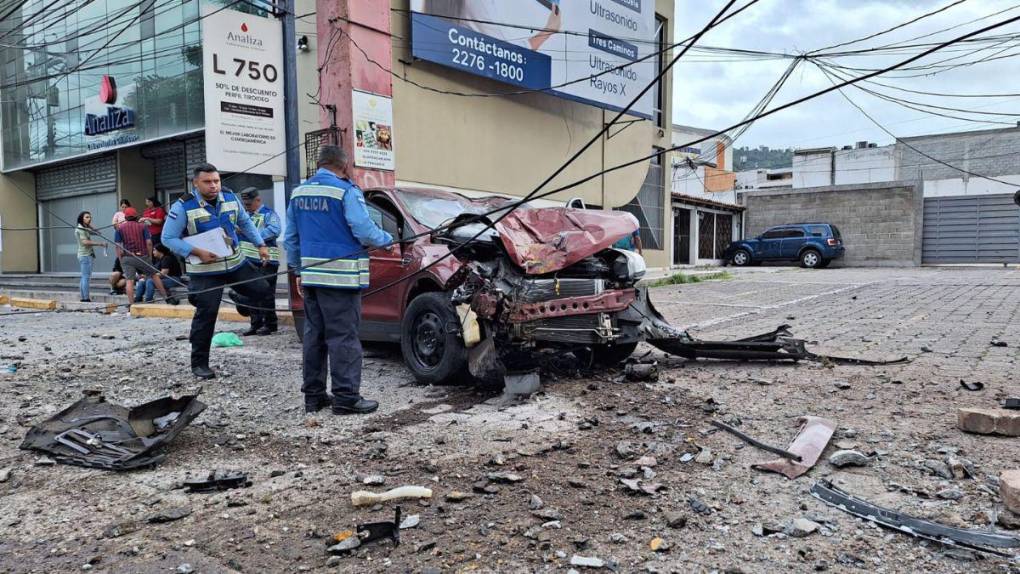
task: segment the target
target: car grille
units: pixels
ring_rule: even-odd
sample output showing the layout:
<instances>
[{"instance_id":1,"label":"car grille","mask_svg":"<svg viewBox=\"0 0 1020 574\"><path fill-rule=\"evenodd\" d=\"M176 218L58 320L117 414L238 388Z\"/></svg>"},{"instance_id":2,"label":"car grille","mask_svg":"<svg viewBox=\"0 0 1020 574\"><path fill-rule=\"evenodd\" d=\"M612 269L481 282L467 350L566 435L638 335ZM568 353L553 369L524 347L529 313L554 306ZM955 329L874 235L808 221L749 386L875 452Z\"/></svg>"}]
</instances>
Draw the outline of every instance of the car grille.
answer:
<instances>
[{"instance_id":1,"label":"car grille","mask_svg":"<svg viewBox=\"0 0 1020 574\"><path fill-rule=\"evenodd\" d=\"M541 279L529 280L522 282L520 290L521 303L534 303L563 298L589 296L601 294L605 289L605 281L601 279L587 279L566 278L562 279Z\"/></svg>"}]
</instances>

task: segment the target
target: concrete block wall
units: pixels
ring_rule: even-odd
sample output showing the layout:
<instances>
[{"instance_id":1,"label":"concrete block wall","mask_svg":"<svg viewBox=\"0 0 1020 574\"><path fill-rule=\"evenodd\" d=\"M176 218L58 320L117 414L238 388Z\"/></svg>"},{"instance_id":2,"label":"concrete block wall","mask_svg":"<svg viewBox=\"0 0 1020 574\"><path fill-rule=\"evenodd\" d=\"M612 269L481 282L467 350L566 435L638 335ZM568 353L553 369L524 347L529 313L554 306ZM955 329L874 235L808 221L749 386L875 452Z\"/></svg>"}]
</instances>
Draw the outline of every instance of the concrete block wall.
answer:
<instances>
[{"instance_id":1,"label":"concrete block wall","mask_svg":"<svg viewBox=\"0 0 1020 574\"><path fill-rule=\"evenodd\" d=\"M911 181L923 179L929 181L970 177L954 169L922 155L917 150L950 164L984 176L996 177L1020 174L1020 128L999 129L903 138L902 142L896 144L899 160L896 179Z\"/></svg>"},{"instance_id":2,"label":"concrete block wall","mask_svg":"<svg viewBox=\"0 0 1020 574\"><path fill-rule=\"evenodd\" d=\"M744 194L746 237L755 237L772 226L806 222L822 222L834 224L840 229L846 249L846 255L840 264L847 266L916 266L921 264L923 189L912 182L887 182L880 184L831 186L790 190L758 191Z\"/></svg>"}]
</instances>

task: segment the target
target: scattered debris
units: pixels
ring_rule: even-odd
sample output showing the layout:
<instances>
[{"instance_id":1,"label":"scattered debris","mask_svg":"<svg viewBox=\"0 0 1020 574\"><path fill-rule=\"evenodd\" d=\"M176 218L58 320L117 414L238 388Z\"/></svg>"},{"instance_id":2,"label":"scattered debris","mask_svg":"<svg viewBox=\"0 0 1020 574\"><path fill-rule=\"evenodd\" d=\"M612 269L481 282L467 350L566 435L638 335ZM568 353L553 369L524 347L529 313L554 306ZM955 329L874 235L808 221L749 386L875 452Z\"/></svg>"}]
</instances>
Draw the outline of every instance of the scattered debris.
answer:
<instances>
[{"instance_id":1,"label":"scattered debris","mask_svg":"<svg viewBox=\"0 0 1020 574\"><path fill-rule=\"evenodd\" d=\"M985 388L984 383L980 382L967 382L963 380L960 380L960 386L969 391L979 391Z\"/></svg>"},{"instance_id":2,"label":"scattered debris","mask_svg":"<svg viewBox=\"0 0 1020 574\"><path fill-rule=\"evenodd\" d=\"M670 550L670 546L665 540L660 537L656 536L650 541L649 546L650 550L654 552L666 552Z\"/></svg>"},{"instance_id":3,"label":"scattered debris","mask_svg":"<svg viewBox=\"0 0 1020 574\"><path fill-rule=\"evenodd\" d=\"M871 458L855 450L839 450L831 455L829 459L829 464L838 468L850 466L861 467L866 466L871 463Z\"/></svg>"},{"instance_id":4,"label":"scattered debris","mask_svg":"<svg viewBox=\"0 0 1020 574\"><path fill-rule=\"evenodd\" d=\"M605 567L605 562L597 557L586 557L578 555L573 555L570 560L570 565L597 569Z\"/></svg>"},{"instance_id":5,"label":"scattered debris","mask_svg":"<svg viewBox=\"0 0 1020 574\"><path fill-rule=\"evenodd\" d=\"M658 381L659 375L659 371L657 362L651 363L640 363L628 364L625 369L625 375L626 379L634 382L647 381L653 382Z\"/></svg>"},{"instance_id":6,"label":"scattered debris","mask_svg":"<svg viewBox=\"0 0 1020 574\"><path fill-rule=\"evenodd\" d=\"M788 535L792 537L799 538L807 537L819 530L820 526L818 523L805 518L796 518L790 525L787 530Z\"/></svg>"},{"instance_id":7,"label":"scattered debris","mask_svg":"<svg viewBox=\"0 0 1020 574\"><path fill-rule=\"evenodd\" d=\"M420 515L415 514L409 516L402 521L399 526L401 530L414 528L420 524Z\"/></svg>"},{"instance_id":8,"label":"scattered debris","mask_svg":"<svg viewBox=\"0 0 1020 574\"><path fill-rule=\"evenodd\" d=\"M468 499L473 497L473 495L469 493L460 491L451 491L444 496L445 500L452 502L461 502Z\"/></svg>"},{"instance_id":9,"label":"scattered debris","mask_svg":"<svg viewBox=\"0 0 1020 574\"><path fill-rule=\"evenodd\" d=\"M1007 509L1012 512L1020 514L1020 470L1008 470L1002 472L999 477L999 482L1000 494Z\"/></svg>"},{"instance_id":10,"label":"scattered debris","mask_svg":"<svg viewBox=\"0 0 1020 574\"><path fill-rule=\"evenodd\" d=\"M1020 436L1020 414L1006 409L959 408L958 413L958 427L965 432L980 434L995 434L1013 437Z\"/></svg>"},{"instance_id":11,"label":"scattered debris","mask_svg":"<svg viewBox=\"0 0 1020 574\"><path fill-rule=\"evenodd\" d=\"M860 518L871 521L881 526L946 545L953 545L1003 556L1012 556L1007 553L993 548L1013 548L1020 547L1020 540L1011 536L950 527L926 520L916 518L877 506L843 492L827 481L819 481L811 489L811 494L823 502Z\"/></svg>"},{"instance_id":12,"label":"scattered debris","mask_svg":"<svg viewBox=\"0 0 1020 574\"><path fill-rule=\"evenodd\" d=\"M503 483L507 484L520 482L525 479L521 476L513 473L503 472L499 472L495 473L490 473L487 475L487 479L492 482Z\"/></svg>"},{"instance_id":13,"label":"scattered debris","mask_svg":"<svg viewBox=\"0 0 1020 574\"><path fill-rule=\"evenodd\" d=\"M755 447L759 448L793 461L799 462L803 459L800 455L775 447L765 444L722 422L714 419L711 424L716 427L734 435Z\"/></svg>"},{"instance_id":14,"label":"scattered debris","mask_svg":"<svg viewBox=\"0 0 1020 574\"><path fill-rule=\"evenodd\" d=\"M1020 398L1007 398L1004 402L1002 408L1012 410L1020 409Z\"/></svg>"},{"instance_id":15,"label":"scattered debris","mask_svg":"<svg viewBox=\"0 0 1020 574\"><path fill-rule=\"evenodd\" d=\"M180 398L164 397L130 409L107 402L102 395L89 393L83 398L52 417L30 429L20 448L37 450L47 453L58 463L110 470L127 470L159 464L166 458L160 449L172 440L195 418L205 409L205 405L197 399L197 395L187 395Z\"/></svg>"},{"instance_id":16,"label":"scattered debris","mask_svg":"<svg viewBox=\"0 0 1020 574\"><path fill-rule=\"evenodd\" d=\"M183 486L187 488L189 493L204 493L221 491L238 488L245 488L249 487L253 484L248 478L248 474L237 471L211 471L205 479L191 479L184 481Z\"/></svg>"},{"instance_id":17,"label":"scattered debris","mask_svg":"<svg viewBox=\"0 0 1020 574\"><path fill-rule=\"evenodd\" d=\"M369 523L358 525L355 531L347 530L339 533L330 540L336 543L328 548L327 552L334 554L342 554L366 544L385 539L389 539L393 541L394 546L399 546L400 542L401 516L401 506L395 508L393 521L388 521Z\"/></svg>"},{"instance_id":18,"label":"scattered debris","mask_svg":"<svg viewBox=\"0 0 1020 574\"><path fill-rule=\"evenodd\" d=\"M381 475L368 475L363 478L361 482L365 485L372 486L382 486L385 482L385 477Z\"/></svg>"},{"instance_id":19,"label":"scattered debris","mask_svg":"<svg viewBox=\"0 0 1020 574\"><path fill-rule=\"evenodd\" d=\"M941 499L954 501L962 499L964 497L964 493L960 490L956 488L951 487L943 489L936 493L936 497Z\"/></svg>"},{"instance_id":20,"label":"scattered debris","mask_svg":"<svg viewBox=\"0 0 1020 574\"><path fill-rule=\"evenodd\" d=\"M544 506L544 502L538 495L532 494L529 503L529 510L541 510Z\"/></svg>"},{"instance_id":21,"label":"scattered debris","mask_svg":"<svg viewBox=\"0 0 1020 574\"><path fill-rule=\"evenodd\" d=\"M192 511L191 508L183 507L176 507L158 513L148 518L146 522L153 524L158 524L167 523L179 520L191 515Z\"/></svg>"},{"instance_id":22,"label":"scattered debris","mask_svg":"<svg viewBox=\"0 0 1020 574\"><path fill-rule=\"evenodd\" d=\"M953 456L948 456L946 459L946 465L949 467L952 474L952 478L959 479L971 479L975 477L973 463L965 459L957 458Z\"/></svg>"},{"instance_id":23,"label":"scattered debris","mask_svg":"<svg viewBox=\"0 0 1020 574\"><path fill-rule=\"evenodd\" d=\"M507 373L504 378L505 385L504 390L504 394L510 396L525 396L533 394L541 389L541 384L539 374L537 370L518 373Z\"/></svg>"},{"instance_id":24,"label":"scattered debris","mask_svg":"<svg viewBox=\"0 0 1020 574\"><path fill-rule=\"evenodd\" d=\"M681 512L671 511L666 511L663 515L667 525L671 528L678 529L685 528L687 521L687 516Z\"/></svg>"},{"instance_id":25,"label":"scattered debris","mask_svg":"<svg viewBox=\"0 0 1020 574\"><path fill-rule=\"evenodd\" d=\"M352 506L367 506L390 501L407 499L428 498L432 498L432 490L430 489L418 486L403 486L381 493L376 493L368 491L356 491L351 494Z\"/></svg>"},{"instance_id":26,"label":"scattered debris","mask_svg":"<svg viewBox=\"0 0 1020 574\"><path fill-rule=\"evenodd\" d=\"M801 426L800 431L788 450L792 453L801 457L799 461L783 458L753 465L756 469L780 473L790 479L794 479L802 475L812 468L819 458L834 433L835 423L825 418L809 416L799 418Z\"/></svg>"},{"instance_id":27,"label":"scattered debris","mask_svg":"<svg viewBox=\"0 0 1020 574\"><path fill-rule=\"evenodd\" d=\"M998 340L992 340L990 344L994 347L1007 347L1009 346L1007 342Z\"/></svg>"},{"instance_id":28,"label":"scattered debris","mask_svg":"<svg viewBox=\"0 0 1020 574\"><path fill-rule=\"evenodd\" d=\"M711 508L702 502L694 498L690 498L689 503L692 509L696 512L700 514L709 514L712 512Z\"/></svg>"},{"instance_id":29,"label":"scattered debris","mask_svg":"<svg viewBox=\"0 0 1020 574\"><path fill-rule=\"evenodd\" d=\"M695 462L700 464L707 465L711 465L714 460L714 456L710 448L704 446L695 458L694 457Z\"/></svg>"}]
</instances>

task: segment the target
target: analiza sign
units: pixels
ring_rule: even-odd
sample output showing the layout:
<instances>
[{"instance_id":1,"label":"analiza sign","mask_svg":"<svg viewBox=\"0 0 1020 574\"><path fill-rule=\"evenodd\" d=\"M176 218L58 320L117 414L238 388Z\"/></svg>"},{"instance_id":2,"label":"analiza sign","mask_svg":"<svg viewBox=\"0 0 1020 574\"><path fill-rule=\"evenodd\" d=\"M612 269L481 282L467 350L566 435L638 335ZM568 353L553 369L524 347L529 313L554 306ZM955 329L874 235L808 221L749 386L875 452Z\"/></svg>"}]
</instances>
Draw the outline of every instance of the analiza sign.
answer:
<instances>
[{"instance_id":1,"label":"analiza sign","mask_svg":"<svg viewBox=\"0 0 1020 574\"><path fill-rule=\"evenodd\" d=\"M116 80L110 76L103 76L100 88L99 101L106 106L103 114L89 113L85 114L85 126L84 131L86 136L93 136L100 135L123 129L135 127L135 111L129 108L115 106L117 98Z\"/></svg>"}]
</instances>

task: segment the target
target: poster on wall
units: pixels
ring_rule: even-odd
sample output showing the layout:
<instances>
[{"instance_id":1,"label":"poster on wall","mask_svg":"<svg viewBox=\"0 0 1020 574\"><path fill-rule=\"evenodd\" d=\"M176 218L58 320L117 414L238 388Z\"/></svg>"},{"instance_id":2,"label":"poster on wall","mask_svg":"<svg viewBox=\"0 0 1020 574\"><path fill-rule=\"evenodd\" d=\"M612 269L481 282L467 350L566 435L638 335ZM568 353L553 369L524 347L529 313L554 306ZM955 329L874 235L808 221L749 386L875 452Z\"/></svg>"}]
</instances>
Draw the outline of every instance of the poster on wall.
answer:
<instances>
[{"instance_id":1,"label":"poster on wall","mask_svg":"<svg viewBox=\"0 0 1020 574\"><path fill-rule=\"evenodd\" d=\"M139 136L136 127L136 113L134 107L126 104L136 100L136 87L134 83L118 87L117 78L111 75L103 75L97 93L84 102L84 123L83 130L86 146L89 151L115 147L139 141Z\"/></svg>"},{"instance_id":2,"label":"poster on wall","mask_svg":"<svg viewBox=\"0 0 1020 574\"><path fill-rule=\"evenodd\" d=\"M223 172L244 172L267 175L286 175L283 79L283 41L282 24L278 21L231 10L207 7L202 27L206 154L207 160Z\"/></svg>"},{"instance_id":3,"label":"poster on wall","mask_svg":"<svg viewBox=\"0 0 1020 574\"><path fill-rule=\"evenodd\" d=\"M412 54L417 58L526 89L545 90L556 95L609 109L622 110L658 73L658 58L640 59L658 51L654 0L411 0ZM650 90L630 111L636 116L652 118L654 110L654 90Z\"/></svg>"},{"instance_id":4,"label":"poster on wall","mask_svg":"<svg viewBox=\"0 0 1020 574\"><path fill-rule=\"evenodd\" d=\"M393 115L391 98L355 90L352 94L353 110L353 122L355 133L355 166L368 169L395 170L393 132Z\"/></svg>"}]
</instances>

